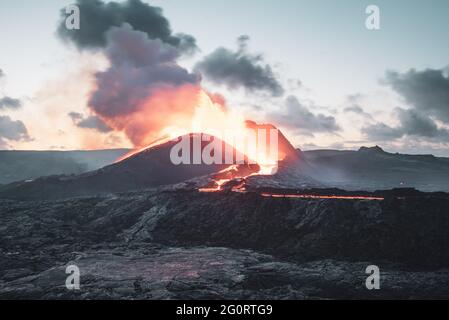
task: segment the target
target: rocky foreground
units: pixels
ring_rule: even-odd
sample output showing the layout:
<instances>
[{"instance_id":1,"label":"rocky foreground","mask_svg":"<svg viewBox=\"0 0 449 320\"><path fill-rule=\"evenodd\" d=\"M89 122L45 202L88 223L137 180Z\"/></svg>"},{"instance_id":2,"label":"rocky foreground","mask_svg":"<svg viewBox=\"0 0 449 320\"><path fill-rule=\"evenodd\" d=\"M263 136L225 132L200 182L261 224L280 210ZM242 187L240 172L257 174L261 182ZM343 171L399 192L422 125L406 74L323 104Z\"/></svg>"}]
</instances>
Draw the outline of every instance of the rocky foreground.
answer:
<instances>
[{"instance_id":1,"label":"rocky foreground","mask_svg":"<svg viewBox=\"0 0 449 320\"><path fill-rule=\"evenodd\" d=\"M449 298L449 199L431 194L408 198L389 197L382 201L322 199L298 199L266 198L254 193L243 194L230 192L207 194L185 189L159 188L144 192L44 202L0 200L0 299L117 299L122 298L145 299L246 299L425 298ZM72 264L78 265L81 273L81 290L70 291L65 288L65 267ZM365 286L365 268L372 264L378 265L381 272L381 290L367 290Z\"/></svg>"}]
</instances>

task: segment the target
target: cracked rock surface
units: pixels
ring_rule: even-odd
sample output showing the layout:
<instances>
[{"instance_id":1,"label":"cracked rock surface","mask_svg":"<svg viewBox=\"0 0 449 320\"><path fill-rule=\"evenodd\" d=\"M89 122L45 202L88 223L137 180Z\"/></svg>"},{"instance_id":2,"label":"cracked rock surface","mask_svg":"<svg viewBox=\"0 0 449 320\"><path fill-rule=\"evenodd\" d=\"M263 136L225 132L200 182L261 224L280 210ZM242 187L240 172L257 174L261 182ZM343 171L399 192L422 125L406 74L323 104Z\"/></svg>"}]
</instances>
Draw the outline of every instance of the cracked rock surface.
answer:
<instances>
[{"instance_id":1,"label":"cracked rock surface","mask_svg":"<svg viewBox=\"0 0 449 320\"><path fill-rule=\"evenodd\" d=\"M296 299L449 298L449 230L448 199L433 196L405 199L394 198L383 201L320 199L315 200L265 198L253 193L226 193L203 194L194 190L162 188L126 194L52 201L22 201L0 200L0 299ZM73 264L80 268L81 290L73 291L65 289L66 267ZM381 273L381 290L367 290L365 268L372 264L379 265Z\"/></svg>"}]
</instances>

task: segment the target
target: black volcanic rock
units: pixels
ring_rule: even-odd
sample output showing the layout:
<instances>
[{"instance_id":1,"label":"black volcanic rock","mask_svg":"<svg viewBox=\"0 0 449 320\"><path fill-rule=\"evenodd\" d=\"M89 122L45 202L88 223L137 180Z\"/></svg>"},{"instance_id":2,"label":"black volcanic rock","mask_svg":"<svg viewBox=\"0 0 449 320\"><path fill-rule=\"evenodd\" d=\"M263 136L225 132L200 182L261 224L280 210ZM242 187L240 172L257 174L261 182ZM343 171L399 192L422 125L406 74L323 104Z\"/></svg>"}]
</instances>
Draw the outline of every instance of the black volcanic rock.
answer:
<instances>
[{"instance_id":1,"label":"black volcanic rock","mask_svg":"<svg viewBox=\"0 0 449 320\"><path fill-rule=\"evenodd\" d=\"M298 264L280 261L271 256L248 250L208 247L179 248L156 246L148 243L133 247L118 246L113 249L105 247L74 254L73 259L54 267L26 276L16 273L12 278L0 283L0 299L179 299L187 300L198 299L226 299L230 300L267 299L371 299L447 298L449 294L448 288L444 284L449 278L448 272L402 272L394 269L387 265L383 268L381 290L366 290L364 284L366 277L365 268L370 262L350 262L330 260L324 260ZM70 264L75 264L81 269L80 291L68 291L64 286L66 276L65 267Z\"/></svg>"},{"instance_id":2,"label":"black volcanic rock","mask_svg":"<svg viewBox=\"0 0 449 320\"><path fill-rule=\"evenodd\" d=\"M168 156L174 141L143 151L123 161L96 171L76 176L55 176L0 187L0 299L294 299L449 298L449 214L449 193L424 193L409 187L363 194L385 197L384 201L325 199L276 198L261 196L262 190L284 193L309 191L315 194L352 194L347 191L333 188L315 189L343 177L344 182L355 180L378 188L380 181L388 183L402 177L416 177L434 184L445 177L448 159L390 154L378 148L353 151L302 152L281 162L278 173L272 176L253 176L243 180L248 188L246 193L233 192L231 187L217 193L201 193L198 188L225 166L173 166ZM71 264L79 266L81 273L81 290L75 292L65 289L65 267ZM381 290L367 290L364 284L366 277L365 268L373 263L381 269ZM284 150L290 155L292 148L290 144L284 143ZM8 200L3 197L25 199L30 201ZM64 200L44 200L54 198L68 198ZM298 191L294 188L316 188Z\"/></svg>"},{"instance_id":3,"label":"black volcanic rock","mask_svg":"<svg viewBox=\"0 0 449 320\"><path fill-rule=\"evenodd\" d=\"M449 298L449 241L448 194L417 194L409 198L390 197L384 201L348 200L317 200L266 198L253 193L243 194L228 192L206 194L191 190L158 189L119 195L49 202L24 202L0 200L0 299L51 299L107 299L130 298L159 299L290 299L325 298ZM81 291L72 292L65 289L65 265L77 264L81 271ZM373 263L381 268L381 290L368 291L364 286L365 268Z\"/></svg>"},{"instance_id":4,"label":"black volcanic rock","mask_svg":"<svg viewBox=\"0 0 449 320\"><path fill-rule=\"evenodd\" d=\"M67 244L85 246L90 246L100 242L155 242L172 246L222 246L258 250L281 258L299 262L323 259L388 261L402 264L411 268L440 268L449 266L449 217L447 213L449 199L448 195L423 193L409 197L389 197L382 201L323 199L310 200L300 199L267 198L254 193L241 194L232 192L202 193L195 190L155 190L148 192L102 198L73 199L54 202L30 202L0 201L0 243L2 250L38 250L43 247Z\"/></svg>"},{"instance_id":5,"label":"black volcanic rock","mask_svg":"<svg viewBox=\"0 0 449 320\"><path fill-rule=\"evenodd\" d=\"M449 198L426 196L401 199L393 198L382 201L322 199L315 200L264 198L254 194L226 194L198 195L187 193L176 195L172 202L170 193L161 197L169 202L162 206L164 214L159 216L156 225L153 221L150 227L146 227L144 218L131 229L127 239L145 240L150 229L150 239L172 245L210 245L259 250L286 259L297 261L306 261L322 259L332 259L356 261L363 260L390 261L405 264L413 268L437 268L449 266L449 237L447 233L449 226L449 217L447 213ZM151 212L162 212L153 207Z\"/></svg>"}]
</instances>

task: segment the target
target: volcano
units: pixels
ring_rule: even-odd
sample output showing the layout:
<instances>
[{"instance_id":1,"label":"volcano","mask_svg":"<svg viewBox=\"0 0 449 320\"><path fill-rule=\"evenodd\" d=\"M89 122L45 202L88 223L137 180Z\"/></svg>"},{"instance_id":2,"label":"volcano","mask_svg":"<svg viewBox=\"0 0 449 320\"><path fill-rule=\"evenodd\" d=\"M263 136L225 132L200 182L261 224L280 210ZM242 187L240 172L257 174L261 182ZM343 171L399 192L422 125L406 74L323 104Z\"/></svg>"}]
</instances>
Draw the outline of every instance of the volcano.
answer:
<instances>
[{"instance_id":1,"label":"volcano","mask_svg":"<svg viewBox=\"0 0 449 320\"><path fill-rule=\"evenodd\" d=\"M182 137L151 147L130 156L116 163L97 170L78 175L62 175L42 177L31 181L22 181L3 186L0 190L0 196L4 198L29 200L50 199L97 195L111 193L132 191L176 183L221 171L230 166L222 164L188 164L174 165L170 159L170 152L172 148ZM196 134L190 134L188 138L193 140ZM202 142L202 151L208 142ZM223 148L227 150L231 150L236 153L235 149L229 148Z\"/></svg>"},{"instance_id":2,"label":"volcano","mask_svg":"<svg viewBox=\"0 0 449 320\"><path fill-rule=\"evenodd\" d=\"M303 152L294 148L280 131L278 137L279 159L276 173L264 174L259 165L249 163L249 158L215 137L224 150L245 159L242 164L173 164L169 155L182 138L192 142L199 134L191 134L146 148L102 169L79 175L43 177L29 182L19 182L4 186L0 193L0 299L30 298L35 299L213 299L217 298L237 300L247 299L386 298L449 298L449 288L440 283L448 283L449 249L447 209L449 201L449 194L420 192L416 190L394 190L367 192L348 191L325 187L319 181L332 182L326 167L348 166L354 172L357 164L363 163L365 170L372 164L382 164L381 169L397 161L398 155L389 154L378 148L366 148L352 152ZM76 292L63 289L65 268L75 260L89 283ZM375 291L364 290L366 265L380 265L386 274L382 290ZM427 157L401 156L401 161L444 164L444 161ZM273 129L272 125L260 125L249 122L247 126L258 129ZM202 141L201 151L205 150L210 142ZM33 201L12 201L8 199L37 200Z\"/></svg>"},{"instance_id":3,"label":"volcano","mask_svg":"<svg viewBox=\"0 0 449 320\"><path fill-rule=\"evenodd\" d=\"M202 134L192 133L173 140L150 147L131 155L116 163L97 170L78 175L63 175L43 177L30 181L22 181L3 186L0 190L0 197L10 199L32 200L55 199L105 194L112 193L133 191L165 185L175 184L199 177L209 176L209 186L214 186L214 181L223 179L227 182L236 178L241 178L258 173L260 167L256 164L248 165L248 157L218 138L212 137L215 144L221 144L224 151L222 155L222 163L226 163L224 158L231 157L235 159L244 158L244 164L233 165L231 170L229 164L173 164L170 158L170 153L173 147L184 138L190 139L192 148L194 139ZM288 162L288 167L297 165L300 159L295 149L280 131L279 133L279 156L283 158L283 168ZM248 122L247 126L251 129L277 129L271 125L258 125L253 122ZM201 152L211 142L201 140Z\"/></svg>"}]
</instances>

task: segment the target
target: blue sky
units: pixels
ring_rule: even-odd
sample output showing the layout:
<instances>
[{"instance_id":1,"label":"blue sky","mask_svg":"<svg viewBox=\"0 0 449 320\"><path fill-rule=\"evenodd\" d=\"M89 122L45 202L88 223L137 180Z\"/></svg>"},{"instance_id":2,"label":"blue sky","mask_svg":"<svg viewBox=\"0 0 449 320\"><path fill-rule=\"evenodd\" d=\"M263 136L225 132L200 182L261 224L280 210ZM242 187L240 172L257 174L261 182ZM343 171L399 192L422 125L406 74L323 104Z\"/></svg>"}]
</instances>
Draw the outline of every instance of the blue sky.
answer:
<instances>
[{"instance_id":1,"label":"blue sky","mask_svg":"<svg viewBox=\"0 0 449 320\"><path fill-rule=\"evenodd\" d=\"M188 68L220 46L235 50L237 37L244 34L250 36L249 49L252 53L262 53L265 62L270 64L287 90L286 95L294 95L313 112L335 117L342 129L340 133L305 135L289 134L298 146L305 148L330 147L356 148L363 144L383 143L389 150L446 153L445 142L422 141L418 144L411 138L398 141L372 141L361 135L360 130L366 119L341 113L348 104L348 95L360 96L358 104L378 122L384 122L393 126L397 124L394 107L409 108L406 102L389 88L380 83L388 69L403 72L413 68L418 70L444 68L449 65L449 45L447 33L449 29L449 1L441 0L421 1L389 0L291 0L278 1L264 0L227 1L207 0L156 0L145 2L162 7L174 31L188 33L196 38L201 51L193 57L180 62ZM0 5L0 38L2 42L0 53L0 67L6 75L0 82L0 95L14 96L23 100L23 109L3 112L12 118L23 121L30 131L39 131L38 126L29 125L36 117L53 112L39 105L42 87L79 67L80 61L90 60L62 42L55 35L60 8L73 1L51 0L1 0ZM216 87L205 78L204 83L207 88L223 93L233 105L245 106L258 105L274 112L283 99L270 99L233 91L223 87ZM39 139L39 132L29 132L34 141L8 142L12 147L43 149L53 147L80 148L74 139L60 139L57 144ZM381 30L371 31L365 28L365 7L371 3L380 7ZM301 80L300 88L288 86L289 79Z\"/></svg>"}]
</instances>

